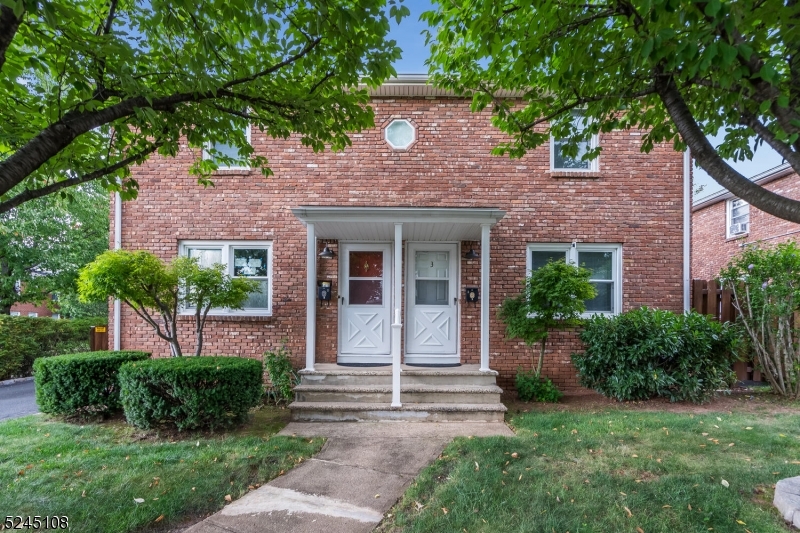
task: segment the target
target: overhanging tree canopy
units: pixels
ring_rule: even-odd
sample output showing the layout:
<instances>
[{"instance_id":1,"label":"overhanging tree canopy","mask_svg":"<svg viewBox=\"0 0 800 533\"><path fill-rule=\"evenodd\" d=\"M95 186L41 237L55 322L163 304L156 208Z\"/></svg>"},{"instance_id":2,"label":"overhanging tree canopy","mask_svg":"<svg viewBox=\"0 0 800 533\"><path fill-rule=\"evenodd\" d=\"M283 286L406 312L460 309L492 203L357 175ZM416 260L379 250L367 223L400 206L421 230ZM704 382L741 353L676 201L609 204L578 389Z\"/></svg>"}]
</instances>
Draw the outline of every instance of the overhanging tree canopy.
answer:
<instances>
[{"instance_id":1,"label":"overhanging tree canopy","mask_svg":"<svg viewBox=\"0 0 800 533\"><path fill-rule=\"evenodd\" d=\"M192 148L219 141L237 146L242 160L269 173L266 159L254 154L242 130L249 123L276 138L299 133L303 144L316 150L345 148L350 142L347 134L374 124L365 89L357 90L358 83L373 87L394 73L391 63L401 54L394 41L386 41L390 16L400 20L409 10L394 0L374 0L53 0L3 0L0 4L0 214L31 199L60 191L82 182L98 180L110 190L119 190L125 199L136 196L137 184L130 176L129 167L145 160L152 154L175 155L183 138ZM192 170L205 185L215 163L199 158Z\"/></svg>"},{"instance_id":2,"label":"overhanging tree canopy","mask_svg":"<svg viewBox=\"0 0 800 533\"><path fill-rule=\"evenodd\" d=\"M578 142L617 128L648 128L642 147L647 151L657 142L673 141L679 150L688 145L699 164L722 186L760 209L781 218L800 223L800 203L771 192L751 182L728 165L724 158L747 159L752 158L751 137L772 147L800 173L800 3L795 0L512 0L435 0L437 9L422 15L434 29L427 35L432 44L431 66L436 84L463 94L473 94L473 110L492 109L495 125L512 136L512 140L495 148L497 153L518 157L549 140L550 134L569 140L567 150L575 155ZM524 105L495 96L498 88L522 92ZM721 129L727 133L721 146L716 149L705 138ZM589 121L586 129L575 127L572 112L578 109ZM597 148L585 156L597 156Z\"/></svg>"}]
</instances>

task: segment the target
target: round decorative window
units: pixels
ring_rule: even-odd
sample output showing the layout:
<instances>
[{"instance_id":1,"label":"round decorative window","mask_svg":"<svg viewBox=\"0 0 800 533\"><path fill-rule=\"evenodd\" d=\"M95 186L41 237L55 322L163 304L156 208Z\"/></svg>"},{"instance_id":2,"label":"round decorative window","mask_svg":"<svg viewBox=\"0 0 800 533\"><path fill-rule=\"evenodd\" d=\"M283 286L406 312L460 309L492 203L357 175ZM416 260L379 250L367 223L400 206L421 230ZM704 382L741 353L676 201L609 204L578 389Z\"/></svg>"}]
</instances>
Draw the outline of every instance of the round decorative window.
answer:
<instances>
[{"instance_id":1,"label":"round decorative window","mask_svg":"<svg viewBox=\"0 0 800 533\"><path fill-rule=\"evenodd\" d=\"M386 140L391 147L395 149L406 149L415 141L415 128L409 121L401 119L392 121L386 128L385 131Z\"/></svg>"}]
</instances>

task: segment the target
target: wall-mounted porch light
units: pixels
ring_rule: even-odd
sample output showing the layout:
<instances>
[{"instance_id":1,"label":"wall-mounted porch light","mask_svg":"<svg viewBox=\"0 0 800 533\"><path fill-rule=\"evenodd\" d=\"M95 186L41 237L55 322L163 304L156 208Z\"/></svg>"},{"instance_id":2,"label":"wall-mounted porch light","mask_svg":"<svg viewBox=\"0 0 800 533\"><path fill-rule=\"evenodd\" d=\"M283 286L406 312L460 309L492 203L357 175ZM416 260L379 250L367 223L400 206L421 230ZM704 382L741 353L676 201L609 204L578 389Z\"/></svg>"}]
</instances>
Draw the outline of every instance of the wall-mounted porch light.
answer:
<instances>
[{"instance_id":1,"label":"wall-mounted porch light","mask_svg":"<svg viewBox=\"0 0 800 533\"><path fill-rule=\"evenodd\" d=\"M470 259L468 260L476 259L480 258L480 254L476 252L471 248L465 255L465 259Z\"/></svg>"},{"instance_id":2,"label":"wall-mounted porch light","mask_svg":"<svg viewBox=\"0 0 800 533\"><path fill-rule=\"evenodd\" d=\"M321 253L319 255L320 258L325 259L331 259L337 256L336 255L329 247L326 243Z\"/></svg>"}]
</instances>

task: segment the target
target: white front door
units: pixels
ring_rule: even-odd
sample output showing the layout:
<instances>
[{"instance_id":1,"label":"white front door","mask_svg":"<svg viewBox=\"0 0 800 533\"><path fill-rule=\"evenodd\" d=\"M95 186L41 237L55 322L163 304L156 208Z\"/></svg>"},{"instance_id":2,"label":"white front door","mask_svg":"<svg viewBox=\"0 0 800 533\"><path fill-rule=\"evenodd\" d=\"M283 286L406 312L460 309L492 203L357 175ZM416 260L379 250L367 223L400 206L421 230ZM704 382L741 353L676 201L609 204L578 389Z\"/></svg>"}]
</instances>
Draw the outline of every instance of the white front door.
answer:
<instances>
[{"instance_id":1,"label":"white front door","mask_svg":"<svg viewBox=\"0 0 800 533\"><path fill-rule=\"evenodd\" d=\"M391 250L389 244L377 243L340 243L340 277L339 292L340 300L339 348L338 363L391 363L390 349L391 271Z\"/></svg>"},{"instance_id":2,"label":"white front door","mask_svg":"<svg viewBox=\"0 0 800 533\"><path fill-rule=\"evenodd\" d=\"M406 298L407 306L405 363L410 364L456 364L460 362L458 351L458 244L428 243L408 243L408 263L411 268L407 268L408 277Z\"/></svg>"}]
</instances>

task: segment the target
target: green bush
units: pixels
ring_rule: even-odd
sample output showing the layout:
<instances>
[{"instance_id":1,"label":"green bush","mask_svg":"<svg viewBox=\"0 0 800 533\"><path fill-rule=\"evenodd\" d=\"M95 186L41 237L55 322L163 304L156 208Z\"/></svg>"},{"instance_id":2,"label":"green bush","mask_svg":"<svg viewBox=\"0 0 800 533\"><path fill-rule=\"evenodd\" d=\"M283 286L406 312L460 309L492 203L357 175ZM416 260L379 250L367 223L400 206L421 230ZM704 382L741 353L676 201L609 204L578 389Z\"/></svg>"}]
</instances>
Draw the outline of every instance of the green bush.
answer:
<instances>
[{"instance_id":1,"label":"green bush","mask_svg":"<svg viewBox=\"0 0 800 533\"><path fill-rule=\"evenodd\" d=\"M527 371L523 371L519 369L516 375L515 383L518 394L520 400L527 402L532 400L549 403L556 403L562 398L563 394L552 381L548 378L538 375L535 370Z\"/></svg>"},{"instance_id":2,"label":"green bush","mask_svg":"<svg viewBox=\"0 0 800 533\"><path fill-rule=\"evenodd\" d=\"M0 315L0 381L7 379L31 375L34 361L41 357L48 357L70 353L85 352L89 350L90 327L107 324L107 317L103 317L69 320L61 320L44 317L13 317L6 315Z\"/></svg>"},{"instance_id":3,"label":"green bush","mask_svg":"<svg viewBox=\"0 0 800 533\"><path fill-rule=\"evenodd\" d=\"M648 399L654 397L665 397L673 401L689 401L700 403L710 398L718 389L726 389L733 380L732 365L739 335L732 324L722 324L693 311L687 314L676 314L666 311L641 308L612 317L597 316L589 320L580 336L586 346L585 353L572 355L572 360L578 370L581 384L620 401Z\"/></svg>"},{"instance_id":4,"label":"green bush","mask_svg":"<svg viewBox=\"0 0 800 533\"><path fill-rule=\"evenodd\" d=\"M268 400L272 400L277 404L283 402L290 402L293 398L293 389L299 381L297 375L292 366L290 357L292 353L283 345L274 351L269 351L264 354L266 365L271 383L271 387L267 390L266 395Z\"/></svg>"},{"instance_id":5,"label":"green bush","mask_svg":"<svg viewBox=\"0 0 800 533\"><path fill-rule=\"evenodd\" d=\"M261 361L236 357L179 357L181 358L158 359L129 363L121 367L119 375L122 402L128 422L138 427L149 428L162 423L173 424L180 430L231 426L246 420L248 410L260 403L263 392L263 367Z\"/></svg>"},{"instance_id":6,"label":"green bush","mask_svg":"<svg viewBox=\"0 0 800 533\"><path fill-rule=\"evenodd\" d=\"M97 351L93 352L79 353L37 359L34 363L34 371L37 404L42 412L61 415L78 415L99 414L104 415L121 409L120 392L117 376L120 365L132 361L140 361L149 358L149 353L134 351Z\"/></svg>"}]
</instances>

